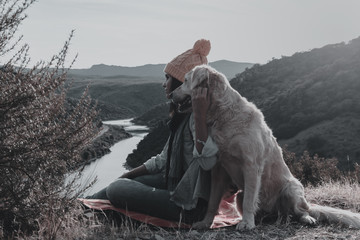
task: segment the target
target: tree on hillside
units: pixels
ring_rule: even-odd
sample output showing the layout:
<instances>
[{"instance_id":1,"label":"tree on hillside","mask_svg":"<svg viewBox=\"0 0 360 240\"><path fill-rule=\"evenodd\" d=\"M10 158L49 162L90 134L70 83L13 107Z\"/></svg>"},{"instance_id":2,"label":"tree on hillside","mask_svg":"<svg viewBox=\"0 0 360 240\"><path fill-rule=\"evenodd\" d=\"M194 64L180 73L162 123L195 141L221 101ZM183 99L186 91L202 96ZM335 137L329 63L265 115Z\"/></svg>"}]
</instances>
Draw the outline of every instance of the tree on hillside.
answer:
<instances>
[{"instance_id":1,"label":"tree on hillside","mask_svg":"<svg viewBox=\"0 0 360 240\"><path fill-rule=\"evenodd\" d=\"M0 217L0 236L13 237L19 234L31 234L36 232L43 238L56 238L56 234L61 230L66 212L71 211L71 205L79 194L80 189L76 188L75 182L64 177L80 160L80 152L91 140L99 131L94 123L97 113L86 92L75 107L70 108L65 102L66 90L65 84L66 74L64 64L72 34L59 53L52 58L49 63L41 62L30 68L28 66L29 58L27 54L29 49L27 45L20 46L21 37L17 39L16 34L19 25L25 18L24 12L35 0L0 0L0 87L1 91L0 98Z\"/></svg>"}]
</instances>

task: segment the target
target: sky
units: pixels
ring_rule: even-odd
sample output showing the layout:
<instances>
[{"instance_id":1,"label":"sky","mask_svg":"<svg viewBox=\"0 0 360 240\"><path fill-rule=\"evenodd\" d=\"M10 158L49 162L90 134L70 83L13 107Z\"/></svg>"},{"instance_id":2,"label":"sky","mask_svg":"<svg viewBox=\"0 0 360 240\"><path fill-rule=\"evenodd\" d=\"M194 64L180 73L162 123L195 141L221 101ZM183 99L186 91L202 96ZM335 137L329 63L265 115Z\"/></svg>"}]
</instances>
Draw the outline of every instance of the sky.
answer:
<instances>
[{"instance_id":1,"label":"sky","mask_svg":"<svg viewBox=\"0 0 360 240\"><path fill-rule=\"evenodd\" d=\"M79 54L73 68L89 68L95 64L102 64L122 66L138 66L149 64L167 63L176 56L193 47L196 40L203 38L210 40L212 48L208 57L209 61L225 60L265 64L273 58L292 55L297 52L307 51L329 44L349 41L360 36L360 0L354 0L38 0L25 12L28 16L21 25L18 33L23 35L23 42L29 44L32 63L42 60L47 61L60 50L72 30L76 30L70 46L69 61Z\"/></svg>"}]
</instances>

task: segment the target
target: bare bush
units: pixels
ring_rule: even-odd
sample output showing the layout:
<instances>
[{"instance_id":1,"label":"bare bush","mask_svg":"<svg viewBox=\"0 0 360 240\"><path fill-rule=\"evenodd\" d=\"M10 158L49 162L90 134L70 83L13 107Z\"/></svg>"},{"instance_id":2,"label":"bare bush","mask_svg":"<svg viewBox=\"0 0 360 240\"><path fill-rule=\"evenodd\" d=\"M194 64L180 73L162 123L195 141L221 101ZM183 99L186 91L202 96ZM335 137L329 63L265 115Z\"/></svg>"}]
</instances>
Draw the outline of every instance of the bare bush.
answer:
<instances>
[{"instance_id":1,"label":"bare bush","mask_svg":"<svg viewBox=\"0 0 360 240\"><path fill-rule=\"evenodd\" d=\"M291 152L284 148L283 151L284 159L289 168L293 175L301 181L305 186L308 185L316 186L320 184L331 182L358 182L360 178L360 166L357 164L354 165L354 170L346 172L339 170L338 166L338 160L335 158L327 158L319 157L318 155L310 156L306 150L300 158L296 157L295 153Z\"/></svg>"},{"instance_id":2,"label":"bare bush","mask_svg":"<svg viewBox=\"0 0 360 240\"><path fill-rule=\"evenodd\" d=\"M70 109L66 104L65 98L67 90L65 86L66 72L64 65L72 33L59 53L52 58L48 63L40 62L31 68L27 67L29 60L27 54L28 46L24 45L17 50L20 38L14 37L20 23L25 17L24 12L35 0L0 0L0 58L9 53L13 56L8 60L0 60L0 164L0 212L4 237L14 237L20 233L29 234L37 231L42 234L38 238L55 238L63 226L63 218L70 209L81 190L76 187L75 180L69 180L65 177L71 167L81 161L80 152L93 138L97 134L98 130L94 122L97 113L86 91L76 106ZM46 223L46 228L39 228Z\"/></svg>"}]
</instances>

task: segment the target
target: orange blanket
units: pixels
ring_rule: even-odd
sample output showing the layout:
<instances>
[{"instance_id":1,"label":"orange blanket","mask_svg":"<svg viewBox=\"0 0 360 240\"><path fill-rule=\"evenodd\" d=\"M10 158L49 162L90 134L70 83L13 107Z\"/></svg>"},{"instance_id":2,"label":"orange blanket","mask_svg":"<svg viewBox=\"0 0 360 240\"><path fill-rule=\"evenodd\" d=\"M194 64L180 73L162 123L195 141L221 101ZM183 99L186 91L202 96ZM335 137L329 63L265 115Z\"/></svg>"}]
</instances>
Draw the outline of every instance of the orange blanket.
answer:
<instances>
[{"instance_id":1,"label":"orange blanket","mask_svg":"<svg viewBox=\"0 0 360 240\"><path fill-rule=\"evenodd\" d=\"M177 228L191 228L191 226L183 223L179 225L179 223L177 222L167 220L156 217L153 217L145 214L124 210L126 209L117 208L112 205L109 200L93 199L79 199L83 204L92 209L99 210L113 210L121 213L135 220L156 226L162 227ZM222 200L219 207L218 213L215 217L213 222L211 228L217 228L235 225L236 224L241 221L242 218L239 212L237 211L235 201L235 194L229 198Z\"/></svg>"}]
</instances>

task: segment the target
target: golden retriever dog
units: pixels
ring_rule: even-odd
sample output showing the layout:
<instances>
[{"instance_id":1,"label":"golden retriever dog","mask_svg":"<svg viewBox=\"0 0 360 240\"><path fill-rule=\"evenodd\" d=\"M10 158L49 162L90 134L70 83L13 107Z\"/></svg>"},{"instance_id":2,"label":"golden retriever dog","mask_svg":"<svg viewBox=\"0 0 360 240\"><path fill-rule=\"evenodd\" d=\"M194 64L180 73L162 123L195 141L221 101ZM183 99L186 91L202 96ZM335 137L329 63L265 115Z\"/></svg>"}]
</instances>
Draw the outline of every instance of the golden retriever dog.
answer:
<instances>
[{"instance_id":1,"label":"golden retriever dog","mask_svg":"<svg viewBox=\"0 0 360 240\"><path fill-rule=\"evenodd\" d=\"M207 65L202 65L195 68L186 74L184 83L170 94L175 103L191 106L189 99L193 90L199 87L205 87L209 89L210 106L207 113L207 123L210 128L210 134L218 146L219 150L218 162L212 170L211 189L207 212L203 220L194 224L193 228L209 228L217 212L220 201L230 185L234 183L240 191L237 197L237 208L242 213L243 219L235 228L240 229L251 229L255 227L255 216L258 211L279 214L286 216L294 216L301 222L308 224L314 224L318 221L324 221L330 223L335 223L354 228L360 228L360 214L338 209L309 204L305 199L303 186L291 173L284 161L282 151L266 122L262 113L254 104L248 101L232 88L224 75Z\"/></svg>"}]
</instances>

